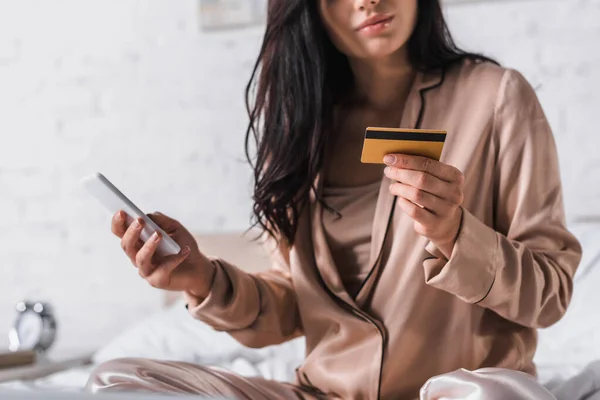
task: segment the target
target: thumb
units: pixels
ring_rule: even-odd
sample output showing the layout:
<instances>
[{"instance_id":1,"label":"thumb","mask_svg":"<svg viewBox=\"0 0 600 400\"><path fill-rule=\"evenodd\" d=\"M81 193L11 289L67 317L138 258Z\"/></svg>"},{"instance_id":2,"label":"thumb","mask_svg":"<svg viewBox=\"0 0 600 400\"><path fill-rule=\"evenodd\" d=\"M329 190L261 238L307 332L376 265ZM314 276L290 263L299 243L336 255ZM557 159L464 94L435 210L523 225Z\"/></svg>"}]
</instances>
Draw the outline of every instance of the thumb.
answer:
<instances>
[{"instance_id":1,"label":"thumb","mask_svg":"<svg viewBox=\"0 0 600 400\"><path fill-rule=\"evenodd\" d=\"M182 263L184 259L188 257L190 252L187 246L180 254L168 257L147 276L144 278L152 287L169 290L169 289L173 289L177 282L173 280L177 277L172 275L173 271Z\"/></svg>"},{"instance_id":2,"label":"thumb","mask_svg":"<svg viewBox=\"0 0 600 400\"><path fill-rule=\"evenodd\" d=\"M165 257L162 263L162 268L166 270L168 273L172 272L176 268L189 256L191 252L191 248L189 246L185 246L180 252L181 253Z\"/></svg>"},{"instance_id":3,"label":"thumb","mask_svg":"<svg viewBox=\"0 0 600 400\"><path fill-rule=\"evenodd\" d=\"M150 214L147 214L149 218L150 218L158 225L164 230L172 230L179 227L180 224L175 220L159 212L155 212Z\"/></svg>"}]
</instances>

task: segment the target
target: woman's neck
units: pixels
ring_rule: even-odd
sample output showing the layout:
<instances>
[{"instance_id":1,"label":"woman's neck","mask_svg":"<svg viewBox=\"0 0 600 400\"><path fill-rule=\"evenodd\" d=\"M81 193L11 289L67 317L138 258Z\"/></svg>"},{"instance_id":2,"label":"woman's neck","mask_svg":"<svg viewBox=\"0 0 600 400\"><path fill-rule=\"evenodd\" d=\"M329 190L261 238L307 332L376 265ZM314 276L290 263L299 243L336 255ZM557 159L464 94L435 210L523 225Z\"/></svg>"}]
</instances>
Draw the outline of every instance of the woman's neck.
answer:
<instances>
[{"instance_id":1,"label":"woman's neck","mask_svg":"<svg viewBox=\"0 0 600 400\"><path fill-rule=\"evenodd\" d=\"M390 56L380 59L349 59L350 64L355 80L355 92L358 102L374 109L384 111L391 108L396 108L400 105L404 104L412 85L413 80L415 75L415 71L408 61L408 58L404 51L400 51Z\"/></svg>"}]
</instances>

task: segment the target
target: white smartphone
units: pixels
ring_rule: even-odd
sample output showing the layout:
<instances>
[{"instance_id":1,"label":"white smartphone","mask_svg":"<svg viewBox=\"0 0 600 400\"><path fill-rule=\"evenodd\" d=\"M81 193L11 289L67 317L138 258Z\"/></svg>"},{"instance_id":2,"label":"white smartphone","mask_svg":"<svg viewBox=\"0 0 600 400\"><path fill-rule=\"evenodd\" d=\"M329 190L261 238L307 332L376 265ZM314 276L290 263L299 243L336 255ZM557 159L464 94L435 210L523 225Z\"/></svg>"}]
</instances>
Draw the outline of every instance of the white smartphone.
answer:
<instances>
[{"instance_id":1,"label":"white smartphone","mask_svg":"<svg viewBox=\"0 0 600 400\"><path fill-rule=\"evenodd\" d=\"M140 235L140 239L145 243L155 231L163 235L157 249L157 254L164 256L178 254L181 250L180 246L143 212L119 190L101 173L95 173L90 176L85 178L81 182L84 188L98 200L112 215L116 214L119 210L123 210L127 215L126 219L128 224L132 223L136 218L141 218L146 222Z\"/></svg>"}]
</instances>

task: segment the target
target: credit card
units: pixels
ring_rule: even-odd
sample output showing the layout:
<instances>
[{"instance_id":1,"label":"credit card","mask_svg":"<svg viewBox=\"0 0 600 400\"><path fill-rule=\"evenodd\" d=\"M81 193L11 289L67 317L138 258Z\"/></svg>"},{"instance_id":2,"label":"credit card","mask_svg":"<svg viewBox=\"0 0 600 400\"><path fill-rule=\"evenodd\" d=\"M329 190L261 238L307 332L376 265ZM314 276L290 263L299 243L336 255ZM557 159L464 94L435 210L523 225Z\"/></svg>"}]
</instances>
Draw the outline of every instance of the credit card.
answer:
<instances>
[{"instance_id":1,"label":"credit card","mask_svg":"<svg viewBox=\"0 0 600 400\"><path fill-rule=\"evenodd\" d=\"M440 130L414 129L368 127L366 130L361 159L362 163L384 164L383 159L387 154L393 154L397 153L414 155L426 157L439 161L441 156L447 132Z\"/></svg>"}]
</instances>

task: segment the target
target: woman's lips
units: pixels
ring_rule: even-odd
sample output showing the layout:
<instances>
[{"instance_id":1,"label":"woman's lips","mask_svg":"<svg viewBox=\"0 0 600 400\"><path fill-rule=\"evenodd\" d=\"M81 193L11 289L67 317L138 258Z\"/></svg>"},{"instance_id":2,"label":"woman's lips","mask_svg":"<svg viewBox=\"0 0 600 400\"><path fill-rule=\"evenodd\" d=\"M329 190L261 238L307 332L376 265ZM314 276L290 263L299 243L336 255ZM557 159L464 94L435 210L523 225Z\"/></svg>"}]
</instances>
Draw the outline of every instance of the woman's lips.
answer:
<instances>
[{"instance_id":1,"label":"woman's lips","mask_svg":"<svg viewBox=\"0 0 600 400\"><path fill-rule=\"evenodd\" d=\"M362 24L358 27L357 31L364 34L377 34L383 32L389 25L393 18L393 16L385 15L380 15L378 16L374 16L368 19Z\"/></svg>"}]
</instances>

